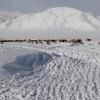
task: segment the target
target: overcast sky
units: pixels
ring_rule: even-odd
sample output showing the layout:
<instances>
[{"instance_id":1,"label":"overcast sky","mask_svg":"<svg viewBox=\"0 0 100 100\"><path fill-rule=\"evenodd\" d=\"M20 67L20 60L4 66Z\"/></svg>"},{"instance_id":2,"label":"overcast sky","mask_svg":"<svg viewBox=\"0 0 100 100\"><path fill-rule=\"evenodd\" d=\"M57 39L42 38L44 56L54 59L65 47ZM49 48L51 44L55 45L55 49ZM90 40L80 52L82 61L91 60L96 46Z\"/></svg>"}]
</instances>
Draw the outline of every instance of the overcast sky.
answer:
<instances>
[{"instance_id":1,"label":"overcast sky","mask_svg":"<svg viewBox=\"0 0 100 100\"><path fill-rule=\"evenodd\" d=\"M73 8L86 12L90 12L96 15L100 15L100 0L0 0L0 10L11 11L9 12L14 11L19 11L23 13L34 13L41 12L49 8L56 7L69 7Z\"/></svg>"}]
</instances>

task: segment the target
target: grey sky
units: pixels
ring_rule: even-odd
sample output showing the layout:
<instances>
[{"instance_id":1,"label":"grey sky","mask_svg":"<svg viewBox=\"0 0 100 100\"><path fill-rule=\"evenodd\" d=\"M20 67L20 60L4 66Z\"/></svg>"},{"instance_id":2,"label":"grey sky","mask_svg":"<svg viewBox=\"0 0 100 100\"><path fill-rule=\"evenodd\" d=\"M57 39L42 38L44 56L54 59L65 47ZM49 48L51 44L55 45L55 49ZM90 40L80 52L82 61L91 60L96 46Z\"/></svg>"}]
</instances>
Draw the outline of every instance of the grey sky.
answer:
<instances>
[{"instance_id":1,"label":"grey sky","mask_svg":"<svg viewBox=\"0 0 100 100\"><path fill-rule=\"evenodd\" d=\"M56 7L69 7L73 8L86 12L90 12L96 15L100 15L100 0L0 0L0 10L11 11L9 12L14 11L19 11L23 13L34 13L41 12L49 8Z\"/></svg>"}]
</instances>

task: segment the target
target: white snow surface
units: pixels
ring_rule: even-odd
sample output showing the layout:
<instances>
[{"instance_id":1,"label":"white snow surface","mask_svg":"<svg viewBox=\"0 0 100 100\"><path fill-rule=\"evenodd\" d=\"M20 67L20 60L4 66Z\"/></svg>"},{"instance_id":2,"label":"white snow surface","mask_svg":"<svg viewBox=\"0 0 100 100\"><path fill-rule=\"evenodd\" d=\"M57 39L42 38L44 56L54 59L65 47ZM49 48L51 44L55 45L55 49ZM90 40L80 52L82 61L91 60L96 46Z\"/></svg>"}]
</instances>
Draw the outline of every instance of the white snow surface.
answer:
<instances>
[{"instance_id":1,"label":"white snow surface","mask_svg":"<svg viewBox=\"0 0 100 100\"><path fill-rule=\"evenodd\" d=\"M90 13L85 13L71 8L61 7L59 8L55 8L49 9L41 13L35 14L22 14L18 12L14 13L0 12L0 39L68 39L66 40L75 39L82 39L83 44L75 43L52 43L48 45L44 42L43 44L19 43L6 43L0 44L0 100L100 100L100 45L97 43L100 42L100 16L95 16ZM91 41L86 41L87 37L93 40Z\"/></svg>"},{"instance_id":2,"label":"white snow surface","mask_svg":"<svg viewBox=\"0 0 100 100\"><path fill-rule=\"evenodd\" d=\"M97 40L93 41L83 41L83 44L75 43L55 43L57 44L52 43L48 46L44 41L44 44L18 43L8 43L0 44L0 100L100 100L100 46L98 43L100 40L96 41Z\"/></svg>"},{"instance_id":3,"label":"white snow surface","mask_svg":"<svg viewBox=\"0 0 100 100\"><path fill-rule=\"evenodd\" d=\"M5 12L0 12L0 20L1 18L0 25L0 31L4 31L4 32L8 30L14 33L15 30L28 31L34 32L34 30L46 30L44 31L52 30L57 31L72 32L83 31L87 31L100 30L100 20L99 16L96 16L90 13L85 13L81 11L71 8L65 7L64 7L59 7L55 8L52 8L40 13L27 14L13 13L9 14ZM6 14L7 16L7 17L5 16ZM20 33L23 34L25 33ZM7 31L6 33L8 33Z\"/></svg>"}]
</instances>

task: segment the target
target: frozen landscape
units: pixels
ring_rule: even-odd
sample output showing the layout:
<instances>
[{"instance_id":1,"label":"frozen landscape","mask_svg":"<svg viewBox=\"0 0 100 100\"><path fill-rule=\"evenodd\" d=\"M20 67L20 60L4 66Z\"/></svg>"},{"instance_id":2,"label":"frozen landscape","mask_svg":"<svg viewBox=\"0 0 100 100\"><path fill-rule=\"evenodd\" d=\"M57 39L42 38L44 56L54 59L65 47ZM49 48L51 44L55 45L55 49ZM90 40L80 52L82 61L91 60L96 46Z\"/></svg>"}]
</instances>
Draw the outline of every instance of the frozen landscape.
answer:
<instances>
[{"instance_id":1,"label":"frozen landscape","mask_svg":"<svg viewBox=\"0 0 100 100\"><path fill-rule=\"evenodd\" d=\"M79 11L75 9L64 7L55 8L49 9L41 13L33 14L23 14L19 12L10 13L4 11L0 12L0 40L9 39L65 39L69 40L72 39L82 39L82 44L78 43L60 42L54 43L50 43L48 46L45 41L41 44L22 42L23 43L8 42L1 44L0 42L0 100L100 100L100 44L97 43L100 42L100 16L96 16L90 13L86 13ZM86 41L87 38L91 39L91 41Z\"/></svg>"},{"instance_id":2,"label":"frozen landscape","mask_svg":"<svg viewBox=\"0 0 100 100\"><path fill-rule=\"evenodd\" d=\"M71 37L73 33L72 32L76 33L79 32L79 34L83 32L83 31L88 32L93 31L100 31L100 16L97 16L90 13L85 13L81 11L72 8L64 7L58 7L56 8L52 8L40 13L27 14L23 14L19 12L9 13L11 12L3 12L5 11L0 12L0 39L1 37L5 39L7 38L9 39L14 38L12 39L21 38L21 39L26 38L24 39L34 38L38 39L42 37L47 39L47 37L52 39L53 38L63 38L65 37L61 37L63 33L65 36L69 36L71 34ZM87 33L85 34L89 35ZM70 34L68 34L69 32Z\"/></svg>"}]
</instances>

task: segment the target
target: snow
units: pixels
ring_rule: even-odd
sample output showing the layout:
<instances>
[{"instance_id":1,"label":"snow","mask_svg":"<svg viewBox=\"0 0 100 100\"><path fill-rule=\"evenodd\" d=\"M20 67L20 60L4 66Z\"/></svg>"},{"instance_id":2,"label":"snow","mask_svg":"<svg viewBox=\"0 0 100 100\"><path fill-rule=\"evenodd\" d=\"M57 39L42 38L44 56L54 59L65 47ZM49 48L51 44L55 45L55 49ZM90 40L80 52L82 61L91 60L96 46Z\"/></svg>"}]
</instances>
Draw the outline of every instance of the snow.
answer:
<instances>
[{"instance_id":1,"label":"snow","mask_svg":"<svg viewBox=\"0 0 100 100\"><path fill-rule=\"evenodd\" d=\"M9 20L22 16L23 15L25 15L19 12L12 12L0 11L0 25L2 21L2 23L3 23L7 21L8 20Z\"/></svg>"},{"instance_id":2,"label":"snow","mask_svg":"<svg viewBox=\"0 0 100 100\"><path fill-rule=\"evenodd\" d=\"M20 14L20 13L16 15L16 13L12 13L10 14L14 16L8 16L7 19L9 20L5 20L5 11L3 15L1 12L2 17L4 15L4 19L3 17L0 18L3 18L4 22L1 21L0 27L0 31L10 30L12 32L16 30L26 31L29 31L34 32L36 30L48 30L46 31L50 30L59 31L57 30L61 31L68 32L87 31L91 31L100 30L100 21L99 16L94 16L93 14L89 13L85 13L81 11L80 11L72 8L64 7L59 7L55 8L49 9L43 12L34 14ZM20 31L16 32L18 33ZM9 13L8 15L10 15Z\"/></svg>"},{"instance_id":3,"label":"snow","mask_svg":"<svg viewBox=\"0 0 100 100\"><path fill-rule=\"evenodd\" d=\"M36 52L34 53L25 55L16 57L15 61L11 62L12 63L6 64L2 67L6 69L11 69L16 71L17 70L33 71L37 71L41 69L41 67L47 63L48 63L48 61L52 60L52 56L44 52Z\"/></svg>"},{"instance_id":4,"label":"snow","mask_svg":"<svg viewBox=\"0 0 100 100\"><path fill-rule=\"evenodd\" d=\"M77 43L63 43L59 42L55 43L51 43L48 46L45 41L43 44L38 43L38 44L32 43L34 44L24 42L20 43L12 42L0 44L0 100L100 100L100 44L97 43L100 42L100 16L95 17L90 13L84 13L80 11L74 9L61 7L62 8L55 8L49 9L41 13L36 14L22 15L16 18L12 18L3 22L1 22L0 27L0 39L68 39L66 40L75 39L82 39L83 44ZM87 38L92 39L92 41L86 41ZM68 19L64 19L67 15ZM78 21L79 25L75 23ZM87 30L83 30L84 27ZM74 32L71 31L74 29ZM29 23L29 25L25 24ZM86 25L86 27L83 26Z\"/></svg>"},{"instance_id":5,"label":"snow","mask_svg":"<svg viewBox=\"0 0 100 100\"><path fill-rule=\"evenodd\" d=\"M38 99L47 100L47 99L54 100L66 100L75 99L79 100L83 99L98 100L100 99L100 85L99 87L100 81L100 75L99 77L100 71L100 46L98 43L100 40L96 41L98 40L86 41L84 39L83 43L85 44L73 43L59 43L57 42L56 44L52 43L48 46L44 41L44 44L18 43L8 43L0 44L0 94L0 98L1 100L5 99L10 100L17 100L15 99L23 100L27 100L25 99L32 100L40 100Z\"/></svg>"}]
</instances>

